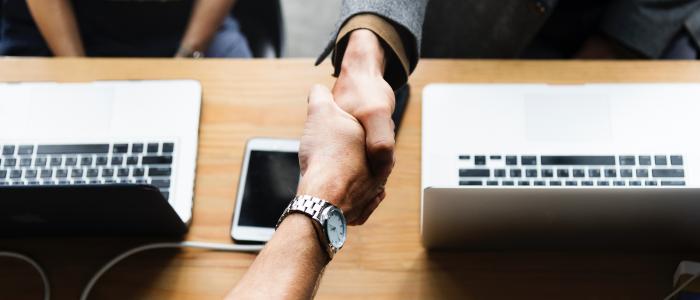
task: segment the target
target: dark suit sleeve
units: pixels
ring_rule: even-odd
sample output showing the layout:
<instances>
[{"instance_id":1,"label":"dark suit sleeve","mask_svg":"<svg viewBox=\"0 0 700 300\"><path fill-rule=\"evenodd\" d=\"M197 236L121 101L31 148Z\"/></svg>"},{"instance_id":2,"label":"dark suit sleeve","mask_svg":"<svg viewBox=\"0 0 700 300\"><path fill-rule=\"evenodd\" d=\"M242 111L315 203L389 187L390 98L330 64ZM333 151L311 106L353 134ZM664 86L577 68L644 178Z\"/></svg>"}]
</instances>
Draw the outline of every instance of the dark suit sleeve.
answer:
<instances>
[{"instance_id":1,"label":"dark suit sleeve","mask_svg":"<svg viewBox=\"0 0 700 300\"><path fill-rule=\"evenodd\" d=\"M424 14L428 0L343 0L340 19L329 41L328 45L315 63L318 64L333 51L332 62L335 68L335 76L339 74L341 64L348 36L353 30L362 28L371 30L378 36L384 45L387 61L384 77L395 90L406 83L408 76L416 67L420 53L420 44Z\"/></svg>"},{"instance_id":2,"label":"dark suit sleeve","mask_svg":"<svg viewBox=\"0 0 700 300\"><path fill-rule=\"evenodd\" d=\"M700 1L696 0L613 0L608 7L600 24L600 28L602 32L619 43L645 57L652 58L660 57L674 37L686 28L686 24L690 17L700 9Z\"/></svg>"}]
</instances>

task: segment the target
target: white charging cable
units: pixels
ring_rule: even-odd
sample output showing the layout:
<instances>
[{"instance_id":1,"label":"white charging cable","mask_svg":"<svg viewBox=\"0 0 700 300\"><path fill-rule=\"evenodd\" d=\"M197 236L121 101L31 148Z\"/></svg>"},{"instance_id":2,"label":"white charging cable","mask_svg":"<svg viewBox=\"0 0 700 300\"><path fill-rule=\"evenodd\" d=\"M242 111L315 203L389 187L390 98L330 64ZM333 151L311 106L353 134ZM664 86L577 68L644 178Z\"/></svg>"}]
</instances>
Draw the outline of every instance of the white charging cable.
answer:
<instances>
[{"instance_id":1,"label":"white charging cable","mask_svg":"<svg viewBox=\"0 0 700 300\"><path fill-rule=\"evenodd\" d=\"M190 241L183 242L159 243L148 244L136 247L126 251L112 259L100 268L92 277L82 291L80 299L87 300L90 292L99 279L111 268L119 262L134 254L148 250L170 248L194 248L218 251L235 252L244 252L255 253L261 251L264 245L238 245ZM28 263L36 269L41 277L44 288L44 300L50 300L50 287L48 278L43 268L33 259L25 255L16 252L0 251L0 257L7 257L19 259Z\"/></svg>"},{"instance_id":2,"label":"white charging cable","mask_svg":"<svg viewBox=\"0 0 700 300\"><path fill-rule=\"evenodd\" d=\"M157 243L149 244L133 248L117 256L108 262L96 272L84 288L81 294L80 300L86 300L90 292L96 283L103 274L116 264L126 258L134 254L148 250L170 248L195 248L219 251L236 252L249 252L253 253L258 252L263 249L263 245L239 245L225 244L191 241L184 241L186 242L162 243Z\"/></svg>"},{"instance_id":3,"label":"white charging cable","mask_svg":"<svg viewBox=\"0 0 700 300\"><path fill-rule=\"evenodd\" d=\"M0 257L8 257L18 259L28 263L38 272L41 278L44 288L44 300L50 300L50 287L48 278L44 270L36 261L29 257L25 255L19 253L6 251L0 251Z\"/></svg>"}]
</instances>

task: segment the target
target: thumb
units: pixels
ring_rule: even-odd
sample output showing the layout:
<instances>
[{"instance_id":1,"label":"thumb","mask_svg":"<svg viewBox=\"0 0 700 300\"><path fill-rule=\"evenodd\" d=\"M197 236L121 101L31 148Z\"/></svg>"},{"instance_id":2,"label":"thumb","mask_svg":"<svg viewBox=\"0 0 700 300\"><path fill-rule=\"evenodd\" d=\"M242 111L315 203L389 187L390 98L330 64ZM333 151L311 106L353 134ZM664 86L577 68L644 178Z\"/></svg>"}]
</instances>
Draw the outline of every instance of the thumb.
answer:
<instances>
[{"instance_id":1,"label":"thumb","mask_svg":"<svg viewBox=\"0 0 700 300\"><path fill-rule=\"evenodd\" d=\"M319 113L323 114L322 113L329 108L334 104L333 100L333 96L328 88L324 86L319 84L315 84L311 89L308 98L308 116Z\"/></svg>"},{"instance_id":2,"label":"thumb","mask_svg":"<svg viewBox=\"0 0 700 300\"><path fill-rule=\"evenodd\" d=\"M394 124L390 114L380 114L376 113L368 116L365 120L364 124L366 135L366 141L368 157L373 173L381 178L386 179L390 174L394 164L394 151L395 145Z\"/></svg>"}]
</instances>

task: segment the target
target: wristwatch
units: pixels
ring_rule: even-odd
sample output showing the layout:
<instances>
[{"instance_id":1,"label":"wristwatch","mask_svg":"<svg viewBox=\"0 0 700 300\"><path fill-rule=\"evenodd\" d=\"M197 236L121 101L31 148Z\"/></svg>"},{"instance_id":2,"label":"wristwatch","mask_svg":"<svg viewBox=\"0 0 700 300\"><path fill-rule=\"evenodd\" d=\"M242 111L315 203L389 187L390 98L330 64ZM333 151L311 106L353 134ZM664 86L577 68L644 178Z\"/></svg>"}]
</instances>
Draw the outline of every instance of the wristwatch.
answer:
<instances>
[{"instance_id":1,"label":"wristwatch","mask_svg":"<svg viewBox=\"0 0 700 300\"><path fill-rule=\"evenodd\" d=\"M325 248L330 258L342 248L346 239L346 220L342 212L339 208L328 202L319 198L307 195L297 195L290 203L284 211L277 223L276 229L288 215L295 213L299 213L307 216L311 218L322 246Z\"/></svg>"}]
</instances>

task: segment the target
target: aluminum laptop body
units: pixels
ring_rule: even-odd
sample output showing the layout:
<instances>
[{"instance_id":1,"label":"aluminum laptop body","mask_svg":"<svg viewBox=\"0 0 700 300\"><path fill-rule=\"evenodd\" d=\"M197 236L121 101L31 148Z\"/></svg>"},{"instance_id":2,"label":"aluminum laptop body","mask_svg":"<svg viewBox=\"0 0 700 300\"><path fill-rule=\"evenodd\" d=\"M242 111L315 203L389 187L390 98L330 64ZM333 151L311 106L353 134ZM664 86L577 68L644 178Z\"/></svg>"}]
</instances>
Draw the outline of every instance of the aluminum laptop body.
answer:
<instances>
[{"instance_id":1,"label":"aluminum laptop body","mask_svg":"<svg viewBox=\"0 0 700 300\"><path fill-rule=\"evenodd\" d=\"M424 88L422 103L422 175L421 232L423 245L430 249L504 250L513 249L659 249L700 248L700 144L697 138L700 127L700 84L597 84L575 85L515 84L433 84Z\"/></svg>"},{"instance_id":2,"label":"aluminum laptop body","mask_svg":"<svg viewBox=\"0 0 700 300\"><path fill-rule=\"evenodd\" d=\"M198 82L189 80L172 81L110 81L86 83L0 83L0 236L67 235L129 235L136 234L181 235L186 231L192 217L193 197L201 100L201 87Z\"/></svg>"}]
</instances>

